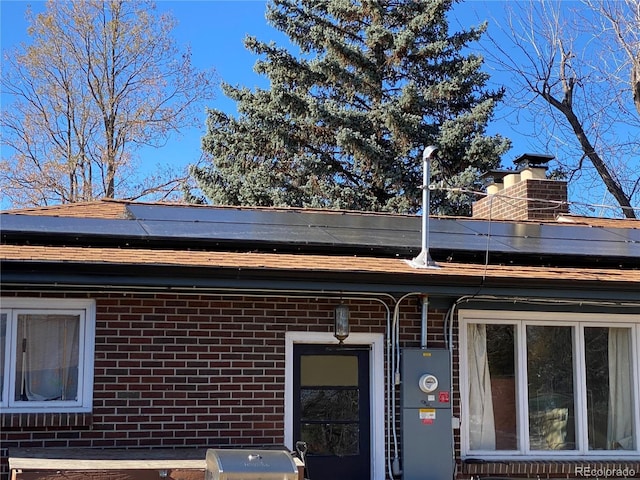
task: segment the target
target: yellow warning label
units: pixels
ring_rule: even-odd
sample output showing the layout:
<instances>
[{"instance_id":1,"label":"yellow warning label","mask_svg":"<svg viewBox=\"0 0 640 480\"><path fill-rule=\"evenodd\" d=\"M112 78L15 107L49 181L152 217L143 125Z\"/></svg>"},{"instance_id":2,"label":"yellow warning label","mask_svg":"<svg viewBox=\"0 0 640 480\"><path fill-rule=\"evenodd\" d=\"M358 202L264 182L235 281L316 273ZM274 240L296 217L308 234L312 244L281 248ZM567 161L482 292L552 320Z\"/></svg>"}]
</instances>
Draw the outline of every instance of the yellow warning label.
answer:
<instances>
[{"instance_id":1,"label":"yellow warning label","mask_svg":"<svg viewBox=\"0 0 640 480\"><path fill-rule=\"evenodd\" d=\"M430 419L435 419L436 417L436 409L419 409L419 417L421 420Z\"/></svg>"}]
</instances>

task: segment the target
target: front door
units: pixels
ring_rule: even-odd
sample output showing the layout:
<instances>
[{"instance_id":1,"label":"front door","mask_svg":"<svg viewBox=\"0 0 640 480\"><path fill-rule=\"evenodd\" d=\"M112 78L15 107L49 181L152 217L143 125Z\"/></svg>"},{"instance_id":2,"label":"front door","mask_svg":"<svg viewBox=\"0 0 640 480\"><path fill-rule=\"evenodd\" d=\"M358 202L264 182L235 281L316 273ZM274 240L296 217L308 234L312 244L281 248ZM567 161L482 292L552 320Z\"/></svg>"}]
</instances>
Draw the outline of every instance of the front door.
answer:
<instances>
[{"instance_id":1,"label":"front door","mask_svg":"<svg viewBox=\"0 0 640 480\"><path fill-rule=\"evenodd\" d=\"M306 464L306 477L312 480L336 479L345 480L370 480L371 469L369 358L370 346L359 347L294 344L294 391L293 432L295 441L303 441L307 443Z\"/></svg>"}]
</instances>

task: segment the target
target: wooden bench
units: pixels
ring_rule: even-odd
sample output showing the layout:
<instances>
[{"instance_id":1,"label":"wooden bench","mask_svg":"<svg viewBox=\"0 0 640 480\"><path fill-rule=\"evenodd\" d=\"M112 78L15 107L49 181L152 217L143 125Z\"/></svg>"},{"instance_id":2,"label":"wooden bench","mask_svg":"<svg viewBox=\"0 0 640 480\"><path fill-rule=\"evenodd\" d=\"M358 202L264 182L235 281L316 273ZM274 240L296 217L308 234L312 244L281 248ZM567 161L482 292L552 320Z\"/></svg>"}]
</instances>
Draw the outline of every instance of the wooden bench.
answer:
<instances>
[{"instance_id":1,"label":"wooden bench","mask_svg":"<svg viewBox=\"0 0 640 480\"><path fill-rule=\"evenodd\" d=\"M9 466L12 480L128 480L156 480L163 477L169 480L203 480L206 467L206 449L85 449L63 448L27 448L25 449L9 449Z\"/></svg>"}]
</instances>

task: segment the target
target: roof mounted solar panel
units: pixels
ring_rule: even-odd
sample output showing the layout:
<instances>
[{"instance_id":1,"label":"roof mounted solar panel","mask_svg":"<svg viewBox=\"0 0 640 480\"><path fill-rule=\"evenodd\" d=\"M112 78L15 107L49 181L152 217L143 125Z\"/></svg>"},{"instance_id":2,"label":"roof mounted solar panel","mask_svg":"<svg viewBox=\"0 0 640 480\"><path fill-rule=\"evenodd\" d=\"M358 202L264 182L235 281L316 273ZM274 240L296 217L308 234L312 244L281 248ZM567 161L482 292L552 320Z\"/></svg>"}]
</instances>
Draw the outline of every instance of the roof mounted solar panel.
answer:
<instances>
[{"instance_id":1,"label":"roof mounted solar panel","mask_svg":"<svg viewBox=\"0 0 640 480\"><path fill-rule=\"evenodd\" d=\"M621 257L634 256L640 258L640 242L629 239L609 228L593 228L585 226L508 222L481 222L469 220L458 220L470 229L484 236L488 235L513 248L516 252L525 254L568 255L590 256L596 252L600 255Z\"/></svg>"},{"instance_id":2,"label":"roof mounted solar panel","mask_svg":"<svg viewBox=\"0 0 640 480\"><path fill-rule=\"evenodd\" d=\"M69 217L55 217L36 215L0 214L0 225L3 234L9 233L20 234L39 234L43 235L62 234L76 236L88 235L95 236L112 236L137 238L147 236L147 232L136 222L120 219L104 219Z\"/></svg>"},{"instance_id":3,"label":"roof mounted solar panel","mask_svg":"<svg viewBox=\"0 0 640 480\"><path fill-rule=\"evenodd\" d=\"M128 205L127 209L134 220L145 221L195 223L208 223L253 224L290 225L299 222L304 225L309 224L303 219L298 219L294 210L288 211L261 209L254 209L238 207L223 207L219 208L198 206L146 205Z\"/></svg>"},{"instance_id":4,"label":"roof mounted solar panel","mask_svg":"<svg viewBox=\"0 0 640 480\"><path fill-rule=\"evenodd\" d=\"M375 250L400 255L418 251L422 242L421 218L416 216L367 213L264 209L241 207L211 207L159 205L128 205L130 219L104 219L35 215L1 214L3 239L10 237L23 241L28 236L48 240L60 235L67 239L74 236L76 243L122 245L132 239L162 248L229 248L292 249L310 252L338 251L361 254ZM451 252L487 252L518 255L590 257L594 254L605 257L631 259L640 263L640 228L591 227L583 225L481 220L461 218L432 218L430 222L429 248L444 254Z\"/></svg>"},{"instance_id":5,"label":"roof mounted solar panel","mask_svg":"<svg viewBox=\"0 0 640 480\"><path fill-rule=\"evenodd\" d=\"M301 243L308 244L335 244L335 239L320 229L311 229L307 226L295 225L261 223L197 222L188 222L140 220L139 224L151 238L162 239L173 239L187 242L191 240L198 241L210 241L219 243L232 242L237 245L241 242L261 244Z\"/></svg>"},{"instance_id":6,"label":"roof mounted solar panel","mask_svg":"<svg viewBox=\"0 0 640 480\"><path fill-rule=\"evenodd\" d=\"M347 246L358 246L387 247L393 245L400 237L402 245L413 247L419 243L419 224L415 224L415 218L383 215L336 212L303 212L296 210L275 210L236 208L204 209L200 207L170 207L166 210L151 206L130 206L131 214L152 236L207 239L219 241L234 240L263 243Z\"/></svg>"},{"instance_id":7,"label":"roof mounted solar panel","mask_svg":"<svg viewBox=\"0 0 640 480\"><path fill-rule=\"evenodd\" d=\"M608 227L604 227L603 230L605 230L619 238L626 243L633 243L640 244L640 228L636 229L627 229Z\"/></svg>"}]
</instances>

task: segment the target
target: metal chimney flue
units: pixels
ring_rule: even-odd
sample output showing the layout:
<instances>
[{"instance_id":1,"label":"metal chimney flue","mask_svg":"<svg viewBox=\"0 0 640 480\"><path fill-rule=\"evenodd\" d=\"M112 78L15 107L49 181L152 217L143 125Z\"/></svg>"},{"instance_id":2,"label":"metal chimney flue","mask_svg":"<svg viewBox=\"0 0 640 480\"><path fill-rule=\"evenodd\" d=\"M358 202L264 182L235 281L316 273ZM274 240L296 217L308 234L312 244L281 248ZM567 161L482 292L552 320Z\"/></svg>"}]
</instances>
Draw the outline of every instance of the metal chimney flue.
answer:
<instances>
[{"instance_id":1,"label":"metal chimney flue","mask_svg":"<svg viewBox=\"0 0 640 480\"><path fill-rule=\"evenodd\" d=\"M422 244L420 254L411 261L411 265L417 268L440 268L431 258L429 251L429 219L431 162L438 150L438 147L432 145L425 148L423 152L423 174L422 197Z\"/></svg>"}]
</instances>

